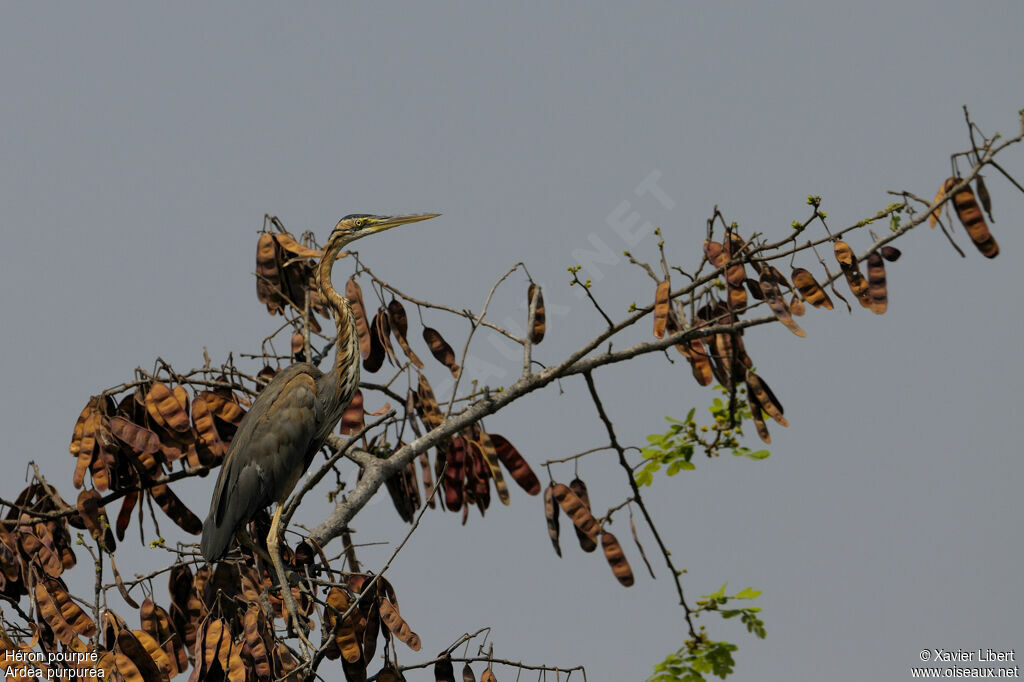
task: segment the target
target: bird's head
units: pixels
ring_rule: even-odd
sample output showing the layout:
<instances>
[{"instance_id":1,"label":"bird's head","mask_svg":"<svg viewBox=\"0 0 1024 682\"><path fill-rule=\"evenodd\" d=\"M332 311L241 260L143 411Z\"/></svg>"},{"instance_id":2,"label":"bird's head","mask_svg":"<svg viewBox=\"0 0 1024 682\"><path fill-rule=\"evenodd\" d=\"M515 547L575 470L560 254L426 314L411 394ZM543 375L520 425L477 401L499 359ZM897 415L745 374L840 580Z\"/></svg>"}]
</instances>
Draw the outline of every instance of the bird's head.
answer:
<instances>
[{"instance_id":1,"label":"bird's head","mask_svg":"<svg viewBox=\"0 0 1024 682\"><path fill-rule=\"evenodd\" d=\"M439 216L441 214L409 214L388 216L364 214L350 214L339 221L328 239L327 248L339 242L348 243L357 239L402 225L429 219Z\"/></svg>"}]
</instances>

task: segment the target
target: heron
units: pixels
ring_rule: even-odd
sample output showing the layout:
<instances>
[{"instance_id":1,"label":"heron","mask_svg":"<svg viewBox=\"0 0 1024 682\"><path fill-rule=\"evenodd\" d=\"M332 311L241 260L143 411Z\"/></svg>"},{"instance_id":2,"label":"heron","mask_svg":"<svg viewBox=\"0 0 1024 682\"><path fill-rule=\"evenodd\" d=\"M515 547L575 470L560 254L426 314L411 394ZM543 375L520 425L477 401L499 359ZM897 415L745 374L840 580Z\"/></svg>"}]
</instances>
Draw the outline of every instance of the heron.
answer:
<instances>
[{"instance_id":1,"label":"heron","mask_svg":"<svg viewBox=\"0 0 1024 682\"><path fill-rule=\"evenodd\" d=\"M331 307L337 331L333 368L326 373L310 362L294 363L276 375L260 392L240 424L224 458L203 528L200 549L205 559L212 563L224 556L236 535L241 543L250 544L244 528L256 513L273 502L277 503L267 538L267 549L281 588L288 616L301 634L280 552L279 539L281 513L285 502L339 420L358 389L360 356L355 319L349 301L334 288L331 279L333 264L344 246L360 238L399 226L434 218L440 214L373 215L352 213L339 221L328 239L316 271L315 283Z\"/></svg>"}]
</instances>

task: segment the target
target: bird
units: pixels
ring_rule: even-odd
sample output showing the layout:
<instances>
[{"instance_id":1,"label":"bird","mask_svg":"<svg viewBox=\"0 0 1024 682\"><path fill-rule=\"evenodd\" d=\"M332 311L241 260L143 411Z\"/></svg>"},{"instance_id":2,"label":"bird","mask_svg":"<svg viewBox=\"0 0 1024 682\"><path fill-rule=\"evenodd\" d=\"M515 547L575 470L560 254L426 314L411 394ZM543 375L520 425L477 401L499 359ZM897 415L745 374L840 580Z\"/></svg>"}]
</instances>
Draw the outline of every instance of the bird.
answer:
<instances>
[{"instance_id":1,"label":"bird","mask_svg":"<svg viewBox=\"0 0 1024 682\"><path fill-rule=\"evenodd\" d=\"M339 221L325 244L315 277L316 285L331 308L337 330L333 367L326 374L310 362L294 363L276 375L258 395L236 431L221 466L207 517L203 525L200 551L210 564L224 557L237 533L238 541L249 544L244 529L255 514L273 502L277 504L267 539L267 548L289 610L291 619L295 620L294 605L286 581L278 540L281 513L285 502L339 420L358 389L360 356L355 318L348 300L335 289L331 280L333 264L343 248L355 240L399 226L434 218L441 214L415 214L393 215L350 214Z\"/></svg>"}]
</instances>

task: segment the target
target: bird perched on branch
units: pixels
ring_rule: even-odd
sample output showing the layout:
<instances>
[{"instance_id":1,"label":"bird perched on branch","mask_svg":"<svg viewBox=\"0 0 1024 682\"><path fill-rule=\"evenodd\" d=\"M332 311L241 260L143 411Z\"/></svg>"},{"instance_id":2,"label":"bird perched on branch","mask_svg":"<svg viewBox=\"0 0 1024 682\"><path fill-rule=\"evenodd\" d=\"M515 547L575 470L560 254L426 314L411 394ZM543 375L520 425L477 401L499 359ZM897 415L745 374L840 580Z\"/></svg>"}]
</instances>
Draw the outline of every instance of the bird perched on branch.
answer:
<instances>
[{"instance_id":1,"label":"bird perched on branch","mask_svg":"<svg viewBox=\"0 0 1024 682\"><path fill-rule=\"evenodd\" d=\"M287 585L278 539L281 514L284 503L337 423L358 388L360 357L355 320L348 300L336 291L331 281L332 264L343 247L355 240L398 226L433 218L440 214L419 214L388 216L353 214L340 220L328 239L316 273L316 284L332 309L337 329L334 365L326 374L307 361L293 364L278 374L259 394L244 418L231 442L219 474L208 515L203 525L201 552L207 561L213 562L224 557L237 531L242 542L249 541L244 529L255 513L276 501L277 506L267 539L267 545L291 618L295 620L294 605Z\"/></svg>"}]
</instances>

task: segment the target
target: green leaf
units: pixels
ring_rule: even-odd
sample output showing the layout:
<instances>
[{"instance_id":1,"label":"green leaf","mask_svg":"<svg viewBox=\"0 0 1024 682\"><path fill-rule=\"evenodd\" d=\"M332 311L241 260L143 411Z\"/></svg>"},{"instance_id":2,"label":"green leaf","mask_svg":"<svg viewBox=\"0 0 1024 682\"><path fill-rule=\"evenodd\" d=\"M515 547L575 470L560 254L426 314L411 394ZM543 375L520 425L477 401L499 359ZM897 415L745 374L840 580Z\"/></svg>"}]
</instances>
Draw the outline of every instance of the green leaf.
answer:
<instances>
[{"instance_id":1,"label":"green leaf","mask_svg":"<svg viewBox=\"0 0 1024 682\"><path fill-rule=\"evenodd\" d=\"M716 600L720 599L725 596L725 591L729 583L725 582L718 591L701 597L706 600Z\"/></svg>"},{"instance_id":2,"label":"green leaf","mask_svg":"<svg viewBox=\"0 0 1024 682\"><path fill-rule=\"evenodd\" d=\"M736 599L752 599L756 598L762 594L762 591L749 587L732 596Z\"/></svg>"}]
</instances>

